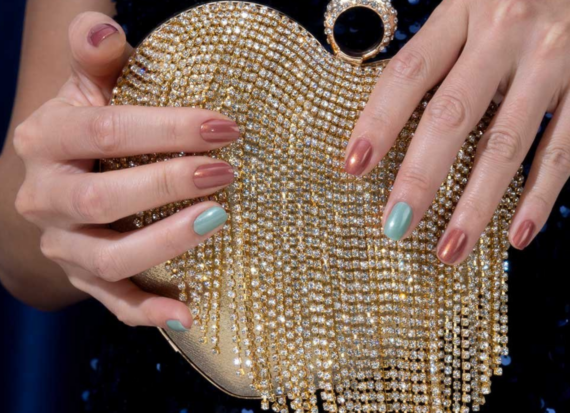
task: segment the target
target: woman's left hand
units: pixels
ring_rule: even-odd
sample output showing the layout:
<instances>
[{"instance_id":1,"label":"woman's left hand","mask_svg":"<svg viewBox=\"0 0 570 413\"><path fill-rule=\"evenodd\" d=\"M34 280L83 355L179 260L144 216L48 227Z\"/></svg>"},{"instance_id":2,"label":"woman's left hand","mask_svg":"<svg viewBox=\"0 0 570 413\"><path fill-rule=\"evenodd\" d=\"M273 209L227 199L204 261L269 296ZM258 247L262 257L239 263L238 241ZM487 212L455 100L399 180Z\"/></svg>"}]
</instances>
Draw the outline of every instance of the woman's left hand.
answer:
<instances>
[{"instance_id":1,"label":"woman's left hand","mask_svg":"<svg viewBox=\"0 0 570 413\"><path fill-rule=\"evenodd\" d=\"M562 188L570 176L570 6L567 0L444 0L435 10L424 26L395 56L386 67L357 124L347 150L345 170L355 175L367 174L392 147L399 133L426 92L437 84L442 83L427 107L399 171L383 216L385 235L397 240L410 235L431 204L467 136L481 119L493 98L503 100L498 111L478 145L474 166L466 188L438 245L438 257L447 264L459 264L469 255L491 218L507 188L531 147L545 112L553 113L553 117L540 143L509 233L509 240L515 248L524 249L545 223Z\"/></svg>"}]
</instances>

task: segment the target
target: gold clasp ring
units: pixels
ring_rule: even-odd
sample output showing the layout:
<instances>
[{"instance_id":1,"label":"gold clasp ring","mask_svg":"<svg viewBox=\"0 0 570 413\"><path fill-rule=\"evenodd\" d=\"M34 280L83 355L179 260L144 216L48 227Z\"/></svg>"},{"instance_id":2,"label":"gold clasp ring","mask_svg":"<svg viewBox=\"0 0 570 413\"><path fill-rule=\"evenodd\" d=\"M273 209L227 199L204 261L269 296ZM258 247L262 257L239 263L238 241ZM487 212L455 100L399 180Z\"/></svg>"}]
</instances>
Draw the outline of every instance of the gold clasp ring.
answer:
<instances>
[{"instance_id":1,"label":"gold clasp ring","mask_svg":"<svg viewBox=\"0 0 570 413\"><path fill-rule=\"evenodd\" d=\"M344 60L355 65L360 65L366 60L373 58L384 49L385 49L393 38L397 25L397 12L392 6L389 0L333 0L328 4L325 16L325 32L328 42L332 47L335 54ZM384 31L382 39L377 45L366 51L358 55L350 55L342 51L336 41L334 34L334 27L339 16L350 9L359 7L367 8L376 12L383 22Z\"/></svg>"}]
</instances>

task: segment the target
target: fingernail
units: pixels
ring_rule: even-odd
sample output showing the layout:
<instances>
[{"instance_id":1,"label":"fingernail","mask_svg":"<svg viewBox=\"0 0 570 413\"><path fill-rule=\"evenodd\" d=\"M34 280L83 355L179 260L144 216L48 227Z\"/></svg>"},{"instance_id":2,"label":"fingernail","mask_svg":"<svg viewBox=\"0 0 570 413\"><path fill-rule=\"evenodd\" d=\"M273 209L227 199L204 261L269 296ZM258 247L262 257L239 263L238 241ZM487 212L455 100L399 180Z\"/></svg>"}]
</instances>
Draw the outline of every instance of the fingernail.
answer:
<instances>
[{"instance_id":1,"label":"fingernail","mask_svg":"<svg viewBox=\"0 0 570 413\"><path fill-rule=\"evenodd\" d=\"M215 163L200 166L196 170L193 177L195 186L200 189L206 189L231 184L234 179L234 171L231 166L225 163Z\"/></svg>"},{"instance_id":2,"label":"fingernail","mask_svg":"<svg viewBox=\"0 0 570 413\"><path fill-rule=\"evenodd\" d=\"M455 263L459 259L463 252L467 244L467 236L465 232L459 229L454 229L445 235L438 249L438 255L441 261L451 264Z\"/></svg>"},{"instance_id":3,"label":"fingernail","mask_svg":"<svg viewBox=\"0 0 570 413\"><path fill-rule=\"evenodd\" d=\"M186 328L185 328L179 320L168 320L166 323L168 327L169 328L174 331L177 332L184 332L190 330Z\"/></svg>"},{"instance_id":4,"label":"fingernail","mask_svg":"<svg viewBox=\"0 0 570 413\"><path fill-rule=\"evenodd\" d=\"M198 216L194 222L194 231L200 235L204 235L212 231L217 228L223 224L227 221L228 216L225 210L220 207L216 206L210 208Z\"/></svg>"},{"instance_id":5,"label":"fingernail","mask_svg":"<svg viewBox=\"0 0 570 413\"><path fill-rule=\"evenodd\" d=\"M114 26L110 24L101 24L93 27L89 33L88 38L89 43L97 48L101 42L110 36L118 32L118 29Z\"/></svg>"},{"instance_id":6,"label":"fingernail","mask_svg":"<svg viewBox=\"0 0 570 413\"><path fill-rule=\"evenodd\" d=\"M235 122L228 120L210 120L201 125L201 135L204 140L210 142L228 142L237 140L240 135L239 127Z\"/></svg>"},{"instance_id":7,"label":"fingernail","mask_svg":"<svg viewBox=\"0 0 570 413\"><path fill-rule=\"evenodd\" d=\"M406 202L398 202L393 208L386 222L384 229L384 234L391 239L396 241L400 240L407 231L411 223L412 217L412 209Z\"/></svg>"},{"instance_id":8,"label":"fingernail","mask_svg":"<svg viewBox=\"0 0 570 413\"><path fill-rule=\"evenodd\" d=\"M531 220L525 220L519 227L518 231L517 231L513 240L513 244L516 248L523 249L527 247L531 242L536 228L534 224Z\"/></svg>"},{"instance_id":9,"label":"fingernail","mask_svg":"<svg viewBox=\"0 0 570 413\"><path fill-rule=\"evenodd\" d=\"M363 173L367 166L369 162L372 155L372 146L370 142L366 139L361 138L354 144L349 156L347 158L344 167L346 172L353 175L359 175Z\"/></svg>"}]
</instances>

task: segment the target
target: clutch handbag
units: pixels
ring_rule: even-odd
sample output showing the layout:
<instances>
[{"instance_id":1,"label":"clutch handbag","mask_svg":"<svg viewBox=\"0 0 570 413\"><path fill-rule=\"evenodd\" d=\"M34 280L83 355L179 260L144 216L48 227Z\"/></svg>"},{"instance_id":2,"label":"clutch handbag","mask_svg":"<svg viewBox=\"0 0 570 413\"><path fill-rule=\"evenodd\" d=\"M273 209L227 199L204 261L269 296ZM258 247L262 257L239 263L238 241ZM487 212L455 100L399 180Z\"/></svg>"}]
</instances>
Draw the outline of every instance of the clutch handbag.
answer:
<instances>
[{"instance_id":1,"label":"clutch handbag","mask_svg":"<svg viewBox=\"0 0 570 413\"><path fill-rule=\"evenodd\" d=\"M191 8L163 23L139 45L116 83L111 104L118 105L197 107L220 112L237 121L242 137L231 145L207 154L230 163L236 170L235 183L208 198L224 206L230 218L219 232L195 248L132 278L144 290L186 302L195 322L187 333L159 329L174 349L215 386L236 397L261 399L262 408L280 412L415 412L426 413L479 411L490 391L492 376L502 374L501 357L507 355L507 232L523 187L522 166L513 178L493 216L467 260L456 266L445 265L436 257L437 244L468 181L477 145L498 106L492 102L483 118L467 137L430 207L410 237L396 242L383 235L381 218L395 178L423 111L438 86L427 93L405 125L392 149L368 175L359 178L343 172L344 154L351 132L388 60L363 63L383 50L394 36L397 15L388 0L331 0L326 12L325 27L332 53L293 19L271 8L249 2L223 1ZM383 20L381 39L372 49L358 54L344 51L334 37L334 26L339 16L355 6L371 9ZM176 202L117 221L112 227L122 232L146 227L206 198ZM190 155L185 153L154 153L101 161L104 172Z\"/></svg>"}]
</instances>

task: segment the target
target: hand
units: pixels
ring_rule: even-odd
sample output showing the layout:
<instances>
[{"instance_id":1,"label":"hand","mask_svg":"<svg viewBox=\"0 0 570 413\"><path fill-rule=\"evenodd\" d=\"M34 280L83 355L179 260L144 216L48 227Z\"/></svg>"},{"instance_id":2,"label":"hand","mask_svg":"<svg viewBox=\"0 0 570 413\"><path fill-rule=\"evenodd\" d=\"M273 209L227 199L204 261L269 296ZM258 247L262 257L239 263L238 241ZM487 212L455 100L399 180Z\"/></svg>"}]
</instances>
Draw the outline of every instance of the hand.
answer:
<instances>
[{"instance_id":1,"label":"hand","mask_svg":"<svg viewBox=\"0 0 570 413\"><path fill-rule=\"evenodd\" d=\"M130 106L107 106L115 80L132 52L119 25L107 16L96 13L86 13L78 16L70 26L69 36L72 53L72 75L55 98L45 104L17 128L14 140L15 149L25 163L26 177L17 195L16 206L18 212L42 230L41 249L44 255L61 265L73 286L98 299L122 321L129 325L157 326L183 330L191 327L192 319L187 306L179 301L146 293L133 284L128 278L193 248L218 230L228 217L225 211L213 202L199 203L144 229L122 234L109 229L104 225L139 212L181 200L205 196L219 190L233 181L233 169L229 164L201 156L183 157L140 167L103 173L92 173L96 159L160 152L205 152L225 145L239 138L239 129L233 121L217 113L197 109Z\"/></svg>"},{"instance_id":2,"label":"hand","mask_svg":"<svg viewBox=\"0 0 570 413\"><path fill-rule=\"evenodd\" d=\"M409 236L427 211L466 137L479 121L494 98L501 102L498 112L478 145L475 163L466 188L438 245L438 258L448 264L458 264L467 258L484 230L531 146L545 112L554 112L553 118L541 141L509 232L509 242L518 249L525 248L545 223L559 193L570 175L570 9L566 0L443 0L424 26L389 62L355 128L347 149L346 171L356 175L367 174L387 153L424 94L438 83L443 82L427 107L399 171L383 216L384 234L396 240Z\"/></svg>"}]
</instances>

